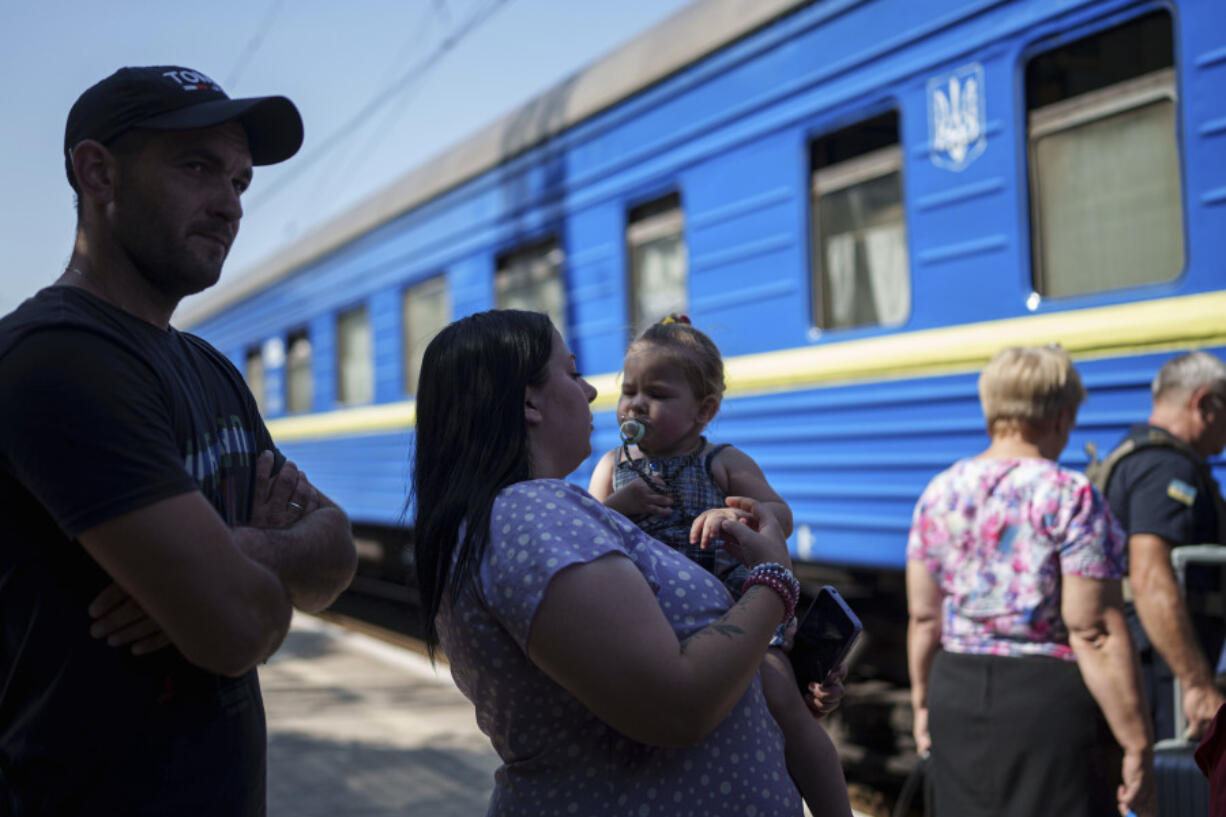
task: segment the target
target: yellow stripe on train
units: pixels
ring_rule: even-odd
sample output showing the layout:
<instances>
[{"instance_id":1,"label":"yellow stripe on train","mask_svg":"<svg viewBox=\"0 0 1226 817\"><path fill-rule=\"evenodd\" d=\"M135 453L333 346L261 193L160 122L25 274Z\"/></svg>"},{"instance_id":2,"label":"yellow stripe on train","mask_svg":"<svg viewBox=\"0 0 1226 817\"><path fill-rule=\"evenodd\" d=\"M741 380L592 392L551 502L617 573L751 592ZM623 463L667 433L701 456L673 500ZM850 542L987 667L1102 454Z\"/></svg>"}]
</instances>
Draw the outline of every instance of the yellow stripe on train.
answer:
<instances>
[{"instance_id":1,"label":"yellow stripe on train","mask_svg":"<svg viewBox=\"0 0 1226 817\"><path fill-rule=\"evenodd\" d=\"M797 390L819 386L918 377L978 370L1000 347L1059 343L1078 360L1226 345L1226 290L1210 293L960 325L734 357L726 360L727 396ZM269 420L267 426L277 441L382 432L412 428L415 421L415 400ZM600 392L592 408L597 411L613 409L618 395L617 372L587 378Z\"/></svg>"}]
</instances>

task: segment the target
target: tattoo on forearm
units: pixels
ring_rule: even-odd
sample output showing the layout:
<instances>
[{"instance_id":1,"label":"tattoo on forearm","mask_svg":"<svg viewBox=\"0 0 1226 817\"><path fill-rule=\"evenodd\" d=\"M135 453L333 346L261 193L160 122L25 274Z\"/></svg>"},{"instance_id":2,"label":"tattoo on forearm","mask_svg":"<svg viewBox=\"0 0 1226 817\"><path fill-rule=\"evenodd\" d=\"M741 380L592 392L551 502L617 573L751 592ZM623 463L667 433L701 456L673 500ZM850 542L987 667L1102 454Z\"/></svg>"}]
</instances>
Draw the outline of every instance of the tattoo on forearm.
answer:
<instances>
[{"instance_id":1,"label":"tattoo on forearm","mask_svg":"<svg viewBox=\"0 0 1226 817\"><path fill-rule=\"evenodd\" d=\"M681 650L683 654L695 640L707 634L718 634L730 639L745 632L742 628L727 621L730 610L709 626L695 633L681 643Z\"/></svg>"},{"instance_id":2,"label":"tattoo on forearm","mask_svg":"<svg viewBox=\"0 0 1226 817\"><path fill-rule=\"evenodd\" d=\"M743 629L735 625L726 623L717 622L710 628L715 632L730 638L736 635L745 633Z\"/></svg>"}]
</instances>

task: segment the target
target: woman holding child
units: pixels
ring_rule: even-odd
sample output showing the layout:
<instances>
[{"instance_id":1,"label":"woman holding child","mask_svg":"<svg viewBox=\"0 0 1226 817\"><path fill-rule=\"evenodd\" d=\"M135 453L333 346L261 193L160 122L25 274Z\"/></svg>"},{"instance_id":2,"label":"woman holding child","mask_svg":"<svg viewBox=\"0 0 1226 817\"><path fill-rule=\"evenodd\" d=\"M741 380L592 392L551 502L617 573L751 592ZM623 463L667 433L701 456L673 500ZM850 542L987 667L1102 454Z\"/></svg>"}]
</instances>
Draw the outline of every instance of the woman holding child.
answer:
<instances>
[{"instance_id":1,"label":"woman holding child","mask_svg":"<svg viewBox=\"0 0 1226 817\"><path fill-rule=\"evenodd\" d=\"M1057 347L1004 349L989 362L979 378L979 393L991 442L979 456L959 461L931 481L914 511L906 571L909 614L908 648L917 750L931 753L928 769L934 817L1036 817L1040 815L1105 817L1133 810L1139 817L1155 814L1153 749L1132 647L1122 610L1121 586L1125 541L1102 498L1083 475L1055 463L1066 445L1085 391L1068 355Z\"/></svg>"},{"instance_id":2,"label":"woman holding child","mask_svg":"<svg viewBox=\"0 0 1226 817\"><path fill-rule=\"evenodd\" d=\"M742 596L735 604L717 579L563 479L589 457L594 389L583 380L564 341L543 314L504 310L469 316L444 329L426 349L418 398L414 479L417 568L432 646L442 643L458 686L476 705L477 721L502 758L489 815L800 815L800 798L786 771L782 738L763 699L758 670L776 628L794 609L798 591L780 524L753 498L728 498L746 520L720 519L717 531L751 571Z\"/></svg>"}]
</instances>

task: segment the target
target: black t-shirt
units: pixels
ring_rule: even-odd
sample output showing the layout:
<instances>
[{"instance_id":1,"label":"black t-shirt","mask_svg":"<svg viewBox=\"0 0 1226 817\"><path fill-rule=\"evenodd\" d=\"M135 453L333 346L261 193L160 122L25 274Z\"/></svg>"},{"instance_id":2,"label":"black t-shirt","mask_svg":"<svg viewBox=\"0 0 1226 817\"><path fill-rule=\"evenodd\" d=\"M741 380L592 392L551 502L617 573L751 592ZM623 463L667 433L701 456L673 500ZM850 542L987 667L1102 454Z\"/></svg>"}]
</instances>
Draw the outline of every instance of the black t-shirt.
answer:
<instances>
[{"instance_id":1,"label":"black t-shirt","mask_svg":"<svg viewBox=\"0 0 1226 817\"><path fill-rule=\"evenodd\" d=\"M90 637L87 606L110 581L74 537L118 515L200 489L230 526L250 519L255 457L274 446L241 375L223 355L191 334L159 329L76 288L54 287L41 291L0 322L0 627L0 814L264 814L265 725L256 671L236 679L220 677L189 664L173 646L139 658Z\"/></svg>"},{"instance_id":2,"label":"black t-shirt","mask_svg":"<svg viewBox=\"0 0 1226 817\"><path fill-rule=\"evenodd\" d=\"M1219 536L1214 494L1215 487L1207 482L1199 465L1186 454L1165 446L1155 445L1141 448L1120 460L1112 473L1107 489L1107 499L1113 513L1130 536L1134 534L1151 534L1159 536L1175 545L1218 543ZM1150 427L1141 424L1130 431L1130 436L1144 435Z\"/></svg>"}]
</instances>

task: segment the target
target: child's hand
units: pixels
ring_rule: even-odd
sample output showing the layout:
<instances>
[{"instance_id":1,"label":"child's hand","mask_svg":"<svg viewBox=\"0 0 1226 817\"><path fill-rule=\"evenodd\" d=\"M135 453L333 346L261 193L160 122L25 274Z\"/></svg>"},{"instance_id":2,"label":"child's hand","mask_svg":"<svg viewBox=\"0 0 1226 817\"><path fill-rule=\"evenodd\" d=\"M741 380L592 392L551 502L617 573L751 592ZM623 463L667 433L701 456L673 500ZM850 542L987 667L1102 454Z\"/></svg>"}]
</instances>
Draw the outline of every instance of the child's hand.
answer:
<instances>
[{"instance_id":1,"label":"child's hand","mask_svg":"<svg viewBox=\"0 0 1226 817\"><path fill-rule=\"evenodd\" d=\"M751 516L746 512L731 508L713 508L705 511L696 518L692 524L689 539L691 545L697 544L706 549L711 539L719 539L724 521L750 520Z\"/></svg>"},{"instance_id":2,"label":"child's hand","mask_svg":"<svg viewBox=\"0 0 1226 817\"><path fill-rule=\"evenodd\" d=\"M848 672L848 664L844 663L830 673L820 685L815 682L809 685L808 692L804 697L806 703L815 717L821 718L833 712L840 704L845 693L843 682Z\"/></svg>"},{"instance_id":3,"label":"child's hand","mask_svg":"<svg viewBox=\"0 0 1226 817\"><path fill-rule=\"evenodd\" d=\"M790 570L792 564L785 537L778 520L765 504L749 497L732 496L725 499L729 507L745 512L749 516L738 518L735 522L720 517L721 531L725 549L735 558L750 567L766 562L776 562Z\"/></svg>"},{"instance_id":4,"label":"child's hand","mask_svg":"<svg viewBox=\"0 0 1226 817\"><path fill-rule=\"evenodd\" d=\"M669 494L656 492L643 478L636 478L607 497L604 502L606 506L628 517L647 515L662 516L669 516L672 512L673 498Z\"/></svg>"}]
</instances>

